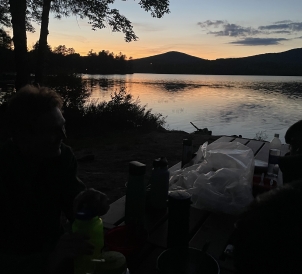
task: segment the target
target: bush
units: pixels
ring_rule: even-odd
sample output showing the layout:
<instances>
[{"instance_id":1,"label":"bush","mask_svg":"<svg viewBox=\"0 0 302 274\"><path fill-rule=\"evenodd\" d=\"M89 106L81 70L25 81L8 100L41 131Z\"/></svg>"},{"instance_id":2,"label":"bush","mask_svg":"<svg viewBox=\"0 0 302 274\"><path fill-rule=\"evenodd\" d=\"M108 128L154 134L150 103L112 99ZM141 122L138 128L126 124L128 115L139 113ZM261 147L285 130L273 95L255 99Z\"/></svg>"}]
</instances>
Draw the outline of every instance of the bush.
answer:
<instances>
[{"instance_id":1,"label":"bush","mask_svg":"<svg viewBox=\"0 0 302 274\"><path fill-rule=\"evenodd\" d=\"M99 102L93 101L83 106L82 113L83 113L82 122L83 128L96 132L100 132L108 130L113 131L138 130L149 131L158 129L164 126L166 122L162 114L153 114L151 109L146 109L146 105L141 106L139 99L134 100L132 95L126 92L125 88L121 87L119 91L111 94L111 100L107 102Z\"/></svg>"}]
</instances>

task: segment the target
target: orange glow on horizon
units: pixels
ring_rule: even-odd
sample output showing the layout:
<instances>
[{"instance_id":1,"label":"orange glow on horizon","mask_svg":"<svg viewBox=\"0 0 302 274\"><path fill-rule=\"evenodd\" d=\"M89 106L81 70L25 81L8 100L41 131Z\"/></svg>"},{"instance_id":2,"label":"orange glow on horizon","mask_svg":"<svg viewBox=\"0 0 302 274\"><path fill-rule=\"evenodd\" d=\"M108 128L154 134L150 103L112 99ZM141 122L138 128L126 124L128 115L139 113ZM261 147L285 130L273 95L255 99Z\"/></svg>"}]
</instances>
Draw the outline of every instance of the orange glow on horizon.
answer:
<instances>
[{"instance_id":1,"label":"orange glow on horizon","mask_svg":"<svg viewBox=\"0 0 302 274\"><path fill-rule=\"evenodd\" d=\"M213 52L215 51L210 52L204 51L193 51L189 49L184 49L182 50L178 49L174 49L164 50L156 52L153 50L135 50L135 47L134 49L129 51L116 50L112 49L107 51L112 52L115 54L119 54L119 52L122 52L122 54L126 55L128 60L131 56L133 58L131 59L136 59L148 57L156 55L163 54L170 51L176 51L200 58L208 60L214 60L222 58L239 58L251 56L266 53L270 53L269 51L265 52L260 52L252 50L244 52L239 51L235 49L233 50L235 51ZM90 49L89 50L83 49L79 49L75 48L76 53L78 53L82 56L87 56L88 53ZM103 50L103 49L97 50L93 49L93 52L99 52ZM237 53L241 53L240 55Z\"/></svg>"},{"instance_id":2,"label":"orange glow on horizon","mask_svg":"<svg viewBox=\"0 0 302 274\"><path fill-rule=\"evenodd\" d=\"M127 60L131 57L133 58L131 59L136 59L148 57L156 55L163 54L170 51L176 51L200 58L210 60L215 60L219 58L233 58L234 56L228 54L228 52L225 53L218 56L218 53L216 52L197 51L193 51L189 49L178 49L160 50L156 51L151 49L151 50L145 49L147 50L139 49L141 48L136 49L136 47L132 47L134 48L130 50L126 50L116 49L115 48L114 44L111 49L96 49L92 48L93 52L97 52L97 53L103 50L107 51L112 52L115 54L119 54L119 52L127 56ZM74 47L76 53L78 53L82 56L86 56L89 54L88 53L91 49L79 47ZM243 55L239 57L245 57L245 55ZM70 46L65 45L68 47Z\"/></svg>"}]
</instances>

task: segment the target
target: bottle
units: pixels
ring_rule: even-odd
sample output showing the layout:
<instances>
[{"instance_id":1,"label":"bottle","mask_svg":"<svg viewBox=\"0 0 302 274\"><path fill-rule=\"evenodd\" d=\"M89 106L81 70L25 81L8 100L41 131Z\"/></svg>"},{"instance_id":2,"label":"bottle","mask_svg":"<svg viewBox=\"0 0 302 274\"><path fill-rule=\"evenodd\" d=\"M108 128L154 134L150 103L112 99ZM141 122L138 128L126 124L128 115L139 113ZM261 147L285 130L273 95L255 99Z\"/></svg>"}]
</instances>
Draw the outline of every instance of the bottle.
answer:
<instances>
[{"instance_id":1,"label":"bottle","mask_svg":"<svg viewBox=\"0 0 302 274\"><path fill-rule=\"evenodd\" d=\"M169 192L168 199L168 222L167 245L168 248L187 248L189 244L189 228L191 200L191 195L185 191L181 190L178 190Z\"/></svg>"},{"instance_id":2,"label":"bottle","mask_svg":"<svg viewBox=\"0 0 302 274\"><path fill-rule=\"evenodd\" d=\"M72 225L72 232L78 232L88 237L89 237L89 241L94 247L94 251L92 255L86 255L78 257L74 261L74 274L81 274L92 273L95 264L91 261L99 258L102 250L104 246L104 240L103 223L101 219L92 211L84 208L80 211L76 213L76 218Z\"/></svg>"},{"instance_id":3,"label":"bottle","mask_svg":"<svg viewBox=\"0 0 302 274\"><path fill-rule=\"evenodd\" d=\"M278 175L279 170L278 161L279 163L279 158L281 155L281 142L279 138L279 134L275 134L269 145L269 153L268 166L267 173L270 177L271 176L277 177Z\"/></svg>"},{"instance_id":4,"label":"bottle","mask_svg":"<svg viewBox=\"0 0 302 274\"><path fill-rule=\"evenodd\" d=\"M168 192L169 184L169 180L170 174L168 168L168 162L166 158L164 157L160 157L162 158L155 159L153 162L153 167L151 175L150 184L150 191L149 204L152 208L160 210L166 209L167 207Z\"/></svg>"},{"instance_id":5,"label":"bottle","mask_svg":"<svg viewBox=\"0 0 302 274\"><path fill-rule=\"evenodd\" d=\"M188 139L183 139L183 146L182 155L181 168L182 168L191 161L192 157L193 149L192 144L192 140Z\"/></svg>"},{"instance_id":6,"label":"bottle","mask_svg":"<svg viewBox=\"0 0 302 274\"><path fill-rule=\"evenodd\" d=\"M133 225L139 227L143 227L145 220L146 188L144 180L144 176L146 171L146 165L136 161L129 162L129 176L127 184L126 194L125 211L125 223Z\"/></svg>"}]
</instances>

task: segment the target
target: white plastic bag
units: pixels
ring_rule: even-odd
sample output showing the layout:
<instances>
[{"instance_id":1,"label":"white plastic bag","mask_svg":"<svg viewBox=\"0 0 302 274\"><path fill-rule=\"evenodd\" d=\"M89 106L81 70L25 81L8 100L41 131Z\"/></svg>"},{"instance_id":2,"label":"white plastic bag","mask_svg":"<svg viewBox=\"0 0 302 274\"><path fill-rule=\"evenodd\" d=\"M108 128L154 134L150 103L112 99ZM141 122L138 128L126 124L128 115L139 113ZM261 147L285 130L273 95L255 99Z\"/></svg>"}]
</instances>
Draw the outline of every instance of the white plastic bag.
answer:
<instances>
[{"instance_id":1,"label":"white plastic bag","mask_svg":"<svg viewBox=\"0 0 302 274\"><path fill-rule=\"evenodd\" d=\"M238 142L215 142L209 145L206 143L200 146L193 164L187 168L173 172L170 178L170 186L169 190L183 189L192 195L192 205L198 208L227 213L230 214L240 214L248 204L253 200L252 189L252 182L254 170L254 156L252 150Z\"/></svg>"}]
</instances>

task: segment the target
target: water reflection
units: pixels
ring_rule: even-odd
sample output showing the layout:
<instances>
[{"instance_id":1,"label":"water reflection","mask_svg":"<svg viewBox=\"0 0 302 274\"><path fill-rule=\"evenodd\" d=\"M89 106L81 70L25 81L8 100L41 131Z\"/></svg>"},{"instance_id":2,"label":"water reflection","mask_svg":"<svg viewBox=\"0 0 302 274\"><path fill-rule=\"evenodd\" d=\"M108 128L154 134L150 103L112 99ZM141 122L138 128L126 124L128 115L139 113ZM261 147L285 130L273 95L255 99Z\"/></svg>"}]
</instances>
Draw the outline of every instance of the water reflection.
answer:
<instances>
[{"instance_id":1,"label":"water reflection","mask_svg":"<svg viewBox=\"0 0 302 274\"><path fill-rule=\"evenodd\" d=\"M104 91L107 91L112 89L117 86L119 87L124 86L125 86L125 81L117 81L113 79L103 78L97 79L93 78L85 79L84 77L83 82L84 82L89 86L92 91L94 91L97 89Z\"/></svg>"},{"instance_id":2,"label":"water reflection","mask_svg":"<svg viewBox=\"0 0 302 274\"><path fill-rule=\"evenodd\" d=\"M301 97L302 89L302 83L300 82L258 82L254 83L248 83L247 85L243 84L242 87L243 88L254 90L258 90L268 94L277 93L275 92L280 93L288 96L291 98L297 98Z\"/></svg>"},{"instance_id":3,"label":"water reflection","mask_svg":"<svg viewBox=\"0 0 302 274\"><path fill-rule=\"evenodd\" d=\"M160 86L164 89L169 92L178 92L183 90L192 88L192 86L188 84L184 83L178 83L169 82L165 83L162 83L158 85Z\"/></svg>"},{"instance_id":4,"label":"water reflection","mask_svg":"<svg viewBox=\"0 0 302 274\"><path fill-rule=\"evenodd\" d=\"M152 86L153 88L160 89L170 92L178 92L185 91L193 89L212 88L216 89L221 88L233 88L234 86L227 83L207 83L201 84L191 83L189 82L187 83L175 80L174 82L163 82L165 81L157 82L153 82L143 83L146 85Z\"/></svg>"},{"instance_id":5,"label":"water reflection","mask_svg":"<svg viewBox=\"0 0 302 274\"><path fill-rule=\"evenodd\" d=\"M150 83L150 85L153 85L157 87L158 88L163 89L169 92L178 92L186 90L195 89L200 88L201 86L201 85L189 83L181 82L162 82L158 83Z\"/></svg>"},{"instance_id":6,"label":"water reflection","mask_svg":"<svg viewBox=\"0 0 302 274\"><path fill-rule=\"evenodd\" d=\"M133 75L104 75L84 76L84 81L88 81L91 92L91 98L98 98L105 101L110 100L110 94L122 86L126 88L135 98L139 98L142 104L146 104L156 112L168 116L167 121L170 129L184 130L190 132L194 131L190 121L202 128L206 127L213 130L213 134L242 135L248 138L253 138L258 131L265 131L270 139L277 131L282 139L287 128L293 123L301 119L302 107L302 77L244 76L186 75L133 74Z\"/></svg>"}]
</instances>

